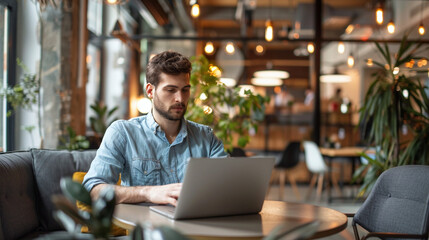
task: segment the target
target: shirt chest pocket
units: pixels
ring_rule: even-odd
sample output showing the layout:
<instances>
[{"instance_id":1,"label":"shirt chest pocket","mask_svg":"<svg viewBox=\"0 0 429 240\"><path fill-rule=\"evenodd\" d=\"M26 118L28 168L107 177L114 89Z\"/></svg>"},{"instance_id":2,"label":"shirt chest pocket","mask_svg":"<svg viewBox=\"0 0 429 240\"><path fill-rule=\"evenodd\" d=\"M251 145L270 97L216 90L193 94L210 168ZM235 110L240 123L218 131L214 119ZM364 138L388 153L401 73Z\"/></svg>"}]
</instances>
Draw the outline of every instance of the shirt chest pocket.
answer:
<instances>
[{"instance_id":1,"label":"shirt chest pocket","mask_svg":"<svg viewBox=\"0 0 429 240\"><path fill-rule=\"evenodd\" d=\"M141 158L135 158L132 162L132 167L131 172L132 176L131 179L133 179L133 184L134 186L139 185L160 185L161 183L161 165L159 161L155 159Z\"/></svg>"}]
</instances>

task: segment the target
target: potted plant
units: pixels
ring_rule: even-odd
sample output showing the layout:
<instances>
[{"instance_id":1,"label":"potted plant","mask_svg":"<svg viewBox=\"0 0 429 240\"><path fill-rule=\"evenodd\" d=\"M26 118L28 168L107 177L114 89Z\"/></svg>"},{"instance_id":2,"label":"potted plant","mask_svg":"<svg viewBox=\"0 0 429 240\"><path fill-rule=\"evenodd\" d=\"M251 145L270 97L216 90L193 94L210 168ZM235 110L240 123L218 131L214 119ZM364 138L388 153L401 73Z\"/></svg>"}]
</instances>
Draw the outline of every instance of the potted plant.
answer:
<instances>
[{"instance_id":1,"label":"potted plant","mask_svg":"<svg viewBox=\"0 0 429 240\"><path fill-rule=\"evenodd\" d=\"M220 82L220 69L212 64L203 56L191 57L192 69L190 80L191 84L191 95L186 118L193 121L207 125L212 127L216 136L223 141L226 150L230 151L235 147L244 148L250 139L249 131L257 131L258 123L264 119L265 113L265 104L269 102L269 97L264 97L258 94L255 94L249 90L244 91L239 87L229 88L224 84ZM236 137L236 142L234 142L234 134Z\"/></svg>"},{"instance_id":2,"label":"potted plant","mask_svg":"<svg viewBox=\"0 0 429 240\"><path fill-rule=\"evenodd\" d=\"M118 109L117 105L111 109L110 109L100 101L95 101L90 107L93 111L94 115L89 118L90 122L90 126L93 131L93 136L87 136L90 141L90 148L98 148L101 143L103 137L108 127L113 122L117 120L117 118L112 119L113 115Z\"/></svg>"},{"instance_id":3,"label":"potted plant","mask_svg":"<svg viewBox=\"0 0 429 240\"><path fill-rule=\"evenodd\" d=\"M363 127L362 131L369 133L366 140L376 148L375 159L363 154L361 155L368 160L368 164L359 168L355 174L355 179L363 179L360 195L370 190L380 174L387 169L397 166L409 164L429 164L429 150L427 146L429 139L429 101L427 91L428 87L423 85L417 77L409 75L403 68L412 68L414 64L428 59L417 56L422 49L422 45L409 42L406 35L404 36L396 53L390 51L388 44L381 45L376 42L376 47L382 58L382 62L373 61L379 70L374 76L374 81L370 84L360 111L360 122ZM405 137L400 133L405 127L412 136Z\"/></svg>"},{"instance_id":4,"label":"potted plant","mask_svg":"<svg viewBox=\"0 0 429 240\"><path fill-rule=\"evenodd\" d=\"M40 81L36 74L31 74L27 66L18 58L16 60L19 67L24 71L23 75L18 83L13 86L2 86L0 81L0 98L5 98L12 108L7 111L7 117L10 117L19 108L31 111L35 110L33 109L34 105L37 105L37 118L38 132L40 139L41 137L40 147L43 147L43 142L41 128L41 118L40 93ZM34 124L27 126L22 126L22 130L27 131L32 137L32 132L35 128ZM33 146L35 141L31 138Z\"/></svg>"}]
</instances>

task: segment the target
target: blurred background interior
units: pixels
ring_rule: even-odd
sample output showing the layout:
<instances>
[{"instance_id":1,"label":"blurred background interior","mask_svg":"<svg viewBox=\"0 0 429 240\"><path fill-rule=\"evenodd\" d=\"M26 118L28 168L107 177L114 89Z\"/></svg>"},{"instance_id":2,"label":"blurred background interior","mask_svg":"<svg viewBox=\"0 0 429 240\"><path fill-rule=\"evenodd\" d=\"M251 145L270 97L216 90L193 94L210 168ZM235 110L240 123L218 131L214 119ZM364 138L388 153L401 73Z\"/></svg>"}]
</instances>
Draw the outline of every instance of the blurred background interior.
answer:
<instances>
[{"instance_id":1,"label":"blurred background interior","mask_svg":"<svg viewBox=\"0 0 429 240\"><path fill-rule=\"evenodd\" d=\"M427 44L428 36L423 29L429 25L429 2L424 0L180 0L62 0L40 1L19 0L15 1L1 0L0 5L1 51L5 57L0 59L4 67L1 74L3 86L13 86L26 73L34 73L41 81L41 97L36 106L6 117L8 108L5 99L1 100L0 117L2 121L0 147L4 150L28 149L32 147L57 148L65 136L80 135L90 138L95 135L90 117L103 117L94 108L99 101L110 110L117 107L108 118L128 119L148 112L136 107L144 102L145 67L151 55L166 50L176 50L187 56L205 55L210 62L221 69L221 80L230 87L243 86L271 99L266 109L264 120L256 131L250 132L251 140L244 149L248 154L279 153L291 141L313 140L321 146L333 147L356 146L362 142L362 134L359 128L359 109L374 72L373 62L380 58L374 42L387 43L395 50L406 33L412 40ZM427 85L427 61L421 61L406 73L417 76ZM19 59L27 68L17 66L15 58ZM424 32L418 32L421 25Z\"/></svg>"}]
</instances>

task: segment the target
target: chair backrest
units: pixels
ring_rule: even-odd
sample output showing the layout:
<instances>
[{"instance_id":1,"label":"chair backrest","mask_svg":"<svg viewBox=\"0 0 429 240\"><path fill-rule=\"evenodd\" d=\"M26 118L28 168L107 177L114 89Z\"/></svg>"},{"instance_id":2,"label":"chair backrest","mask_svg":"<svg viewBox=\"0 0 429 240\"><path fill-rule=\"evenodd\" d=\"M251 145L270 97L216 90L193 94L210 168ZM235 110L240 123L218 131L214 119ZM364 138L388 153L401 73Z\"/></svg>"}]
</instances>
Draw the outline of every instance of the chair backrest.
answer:
<instances>
[{"instance_id":1,"label":"chair backrest","mask_svg":"<svg viewBox=\"0 0 429 240\"><path fill-rule=\"evenodd\" d=\"M429 166L415 165L407 165L389 169L382 173L377 180L370 194L353 218L354 221L366 229L371 232L390 232L412 234L422 234L428 236L429 220Z\"/></svg>"},{"instance_id":2,"label":"chair backrest","mask_svg":"<svg viewBox=\"0 0 429 240\"><path fill-rule=\"evenodd\" d=\"M304 148L306 165L310 172L315 173L320 173L328 171L328 168L324 161L324 160L318 147L314 142L310 141L304 141L303 144Z\"/></svg>"},{"instance_id":3,"label":"chair backrest","mask_svg":"<svg viewBox=\"0 0 429 240\"><path fill-rule=\"evenodd\" d=\"M300 151L301 143L298 141L292 141L287 145L282 153L280 160L276 165L275 167L278 168L291 168L295 166L299 163Z\"/></svg>"},{"instance_id":4,"label":"chair backrest","mask_svg":"<svg viewBox=\"0 0 429 240\"><path fill-rule=\"evenodd\" d=\"M245 152L242 148L234 147L231 152L231 150L226 151L228 152L228 154L232 157L246 157L246 153Z\"/></svg>"}]
</instances>

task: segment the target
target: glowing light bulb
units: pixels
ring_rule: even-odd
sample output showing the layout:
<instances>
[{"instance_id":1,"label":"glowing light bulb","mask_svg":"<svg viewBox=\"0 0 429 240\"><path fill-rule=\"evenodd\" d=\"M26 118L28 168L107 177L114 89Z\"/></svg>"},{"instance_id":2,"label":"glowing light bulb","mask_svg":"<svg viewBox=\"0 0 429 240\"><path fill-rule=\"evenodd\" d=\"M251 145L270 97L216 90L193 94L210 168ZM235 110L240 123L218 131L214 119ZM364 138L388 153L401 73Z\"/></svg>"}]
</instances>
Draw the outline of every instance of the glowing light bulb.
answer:
<instances>
[{"instance_id":1,"label":"glowing light bulb","mask_svg":"<svg viewBox=\"0 0 429 240\"><path fill-rule=\"evenodd\" d=\"M425 33L425 29L422 22L421 24L420 22L420 25L418 29L418 31L420 35L424 35Z\"/></svg>"},{"instance_id":2,"label":"glowing light bulb","mask_svg":"<svg viewBox=\"0 0 429 240\"><path fill-rule=\"evenodd\" d=\"M206 53L210 55L211 53L212 55L214 51L214 47L212 42L207 42L204 49Z\"/></svg>"},{"instance_id":3,"label":"glowing light bulb","mask_svg":"<svg viewBox=\"0 0 429 240\"><path fill-rule=\"evenodd\" d=\"M265 36L265 40L269 42L271 42L273 39L273 29L272 22L271 20L267 20L266 23Z\"/></svg>"},{"instance_id":4,"label":"glowing light bulb","mask_svg":"<svg viewBox=\"0 0 429 240\"><path fill-rule=\"evenodd\" d=\"M354 65L354 58L351 54L349 57L348 55L347 63L349 67L353 67Z\"/></svg>"},{"instance_id":5,"label":"glowing light bulb","mask_svg":"<svg viewBox=\"0 0 429 240\"><path fill-rule=\"evenodd\" d=\"M196 18L200 15L200 11L199 4L197 3L193 5L192 4L191 13L192 17Z\"/></svg>"},{"instance_id":6,"label":"glowing light bulb","mask_svg":"<svg viewBox=\"0 0 429 240\"><path fill-rule=\"evenodd\" d=\"M400 69L398 68L400 67L394 67L393 72L394 75L397 75L398 74Z\"/></svg>"},{"instance_id":7,"label":"glowing light bulb","mask_svg":"<svg viewBox=\"0 0 429 240\"><path fill-rule=\"evenodd\" d=\"M345 31L347 35L348 34L351 34L354 30L355 27L353 26L355 25L349 24Z\"/></svg>"},{"instance_id":8,"label":"glowing light bulb","mask_svg":"<svg viewBox=\"0 0 429 240\"><path fill-rule=\"evenodd\" d=\"M395 25L392 19L388 24L387 27L387 31L391 34L393 34L395 31Z\"/></svg>"},{"instance_id":9,"label":"glowing light bulb","mask_svg":"<svg viewBox=\"0 0 429 240\"><path fill-rule=\"evenodd\" d=\"M345 51L345 46L343 42L339 42L338 45L337 49L338 53L343 54Z\"/></svg>"},{"instance_id":10,"label":"glowing light bulb","mask_svg":"<svg viewBox=\"0 0 429 240\"><path fill-rule=\"evenodd\" d=\"M380 7L376 9L376 22L380 25L382 24L384 20L383 17L383 9Z\"/></svg>"},{"instance_id":11,"label":"glowing light bulb","mask_svg":"<svg viewBox=\"0 0 429 240\"><path fill-rule=\"evenodd\" d=\"M259 46L258 44L255 48L255 50L258 55L262 55L265 51L264 47L263 46L259 44Z\"/></svg>"},{"instance_id":12,"label":"glowing light bulb","mask_svg":"<svg viewBox=\"0 0 429 240\"><path fill-rule=\"evenodd\" d=\"M370 59L367 59L367 66L373 66L373 62L372 58L368 58Z\"/></svg>"},{"instance_id":13,"label":"glowing light bulb","mask_svg":"<svg viewBox=\"0 0 429 240\"><path fill-rule=\"evenodd\" d=\"M235 48L233 43L232 42L228 42L225 48L226 52L231 55L235 52Z\"/></svg>"},{"instance_id":14,"label":"glowing light bulb","mask_svg":"<svg viewBox=\"0 0 429 240\"><path fill-rule=\"evenodd\" d=\"M314 44L310 42L310 44L309 42L307 46L307 50L311 55L313 53L315 49Z\"/></svg>"}]
</instances>

